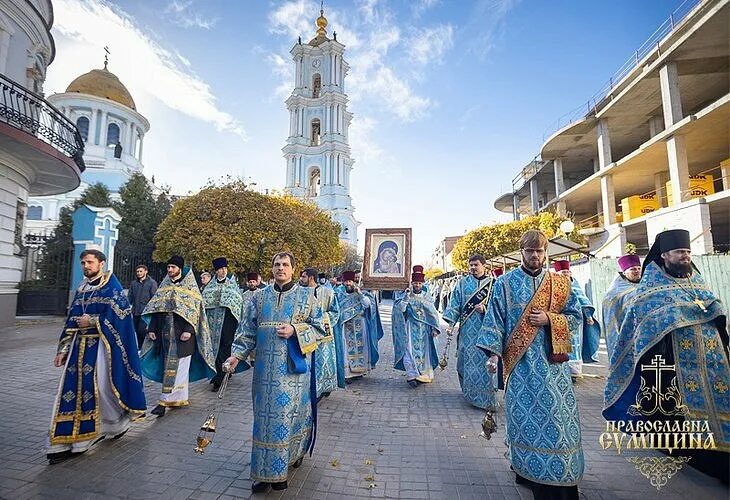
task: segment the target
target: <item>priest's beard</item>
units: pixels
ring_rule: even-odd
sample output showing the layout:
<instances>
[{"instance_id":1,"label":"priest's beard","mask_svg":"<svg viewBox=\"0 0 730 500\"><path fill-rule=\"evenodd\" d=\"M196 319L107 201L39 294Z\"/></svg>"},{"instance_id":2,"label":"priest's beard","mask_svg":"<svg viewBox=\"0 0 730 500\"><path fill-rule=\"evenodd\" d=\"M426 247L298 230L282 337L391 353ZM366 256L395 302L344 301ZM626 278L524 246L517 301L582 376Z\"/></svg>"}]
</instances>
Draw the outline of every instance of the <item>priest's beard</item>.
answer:
<instances>
[{"instance_id":1,"label":"priest's beard","mask_svg":"<svg viewBox=\"0 0 730 500\"><path fill-rule=\"evenodd\" d=\"M248 290L251 291L255 291L257 288L257 286L255 285L248 285Z\"/></svg>"},{"instance_id":2,"label":"priest's beard","mask_svg":"<svg viewBox=\"0 0 730 500\"><path fill-rule=\"evenodd\" d=\"M355 289L356 288L352 285L346 285L345 288L347 293L353 293Z\"/></svg>"},{"instance_id":3,"label":"priest's beard","mask_svg":"<svg viewBox=\"0 0 730 500\"><path fill-rule=\"evenodd\" d=\"M691 263L683 264L685 263L672 263L668 261L665 261L665 268L668 273L674 277L678 278L682 278L689 277L692 273L692 267Z\"/></svg>"}]
</instances>

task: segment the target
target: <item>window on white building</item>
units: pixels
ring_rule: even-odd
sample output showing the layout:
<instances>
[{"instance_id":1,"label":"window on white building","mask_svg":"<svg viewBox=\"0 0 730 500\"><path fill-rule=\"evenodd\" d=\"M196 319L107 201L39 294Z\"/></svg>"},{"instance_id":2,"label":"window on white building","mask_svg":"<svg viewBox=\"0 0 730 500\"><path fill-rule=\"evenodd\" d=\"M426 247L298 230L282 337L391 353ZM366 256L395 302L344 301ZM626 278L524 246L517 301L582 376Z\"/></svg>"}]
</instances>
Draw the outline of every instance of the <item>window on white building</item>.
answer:
<instances>
[{"instance_id":1,"label":"window on white building","mask_svg":"<svg viewBox=\"0 0 730 500\"><path fill-rule=\"evenodd\" d=\"M309 184L308 195L310 197L317 197L320 192L320 172L319 168L313 167L310 172Z\"/></svg>"},{"instance_id":2,"label":"window on white building","mask_svg":"<svg viewBox=\"0 0 730 500\"><path fill-rule=\"evenodd\" d=\"M89 120L86 116L81 116L76 120L76 125L84 142L88 141L89 125Z\"/></svg>"},{"instance_id":3,"label":"window on white building","mask_svg":"<svg viewBox=\"0 0 730 500\"><path fill-rule=\"evenodd\" d=\"M107 130L107 146L115 146L120 140L120 130L118 125L114 123L109 123Z\"/></svg>"},{"instance_id":4,"label":"window on white building","mask_svg":"<svg viewBox=\"0 0 730 500\"><path fill-rule=\"evenodd\" d=\"M321 126L320 121L317 117L311 121L311 144L316 146L320 145L320 134Z\"/></svg>"},{"instance_id":5,"label":"window on white building","mask_svg":"<svg viewBox=\"0 0 730 500\"><path fill-rule=\"evenodd\" d=\"M313 85L312 83L313 93L311 97L316 98L320 97L321 87L321 76L320 74L316 74L314 75L313 76Z\"/></svg>"},{"instance_id":6,"label":"window on white building","mask_svg":"<svg viewBox=\"0 0 730 500\"><path fill-rule=\"evenodd\" d=\"M30 206L27 210L27 214L26 216L27 220L42 220L43 213L43 209L42 206Z\"/></svg>"}]
</instances>

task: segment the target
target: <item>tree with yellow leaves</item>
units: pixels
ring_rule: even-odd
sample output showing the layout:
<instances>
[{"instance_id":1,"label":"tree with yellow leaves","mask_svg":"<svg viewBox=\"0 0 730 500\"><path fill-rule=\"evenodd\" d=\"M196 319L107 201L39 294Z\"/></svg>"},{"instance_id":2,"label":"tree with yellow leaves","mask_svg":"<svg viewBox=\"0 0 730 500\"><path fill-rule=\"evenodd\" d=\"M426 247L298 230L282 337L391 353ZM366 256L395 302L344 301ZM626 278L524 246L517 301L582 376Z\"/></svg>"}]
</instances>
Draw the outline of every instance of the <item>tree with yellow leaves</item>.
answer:
<instances>
[{"instance_id":1,"label":"tree with yellow leaves","mask_svg":"<svg viewBox=\"0 0 730 500\"><path fill-rule=\"evenodd\" d=\"M468 270L468 258L478 252L488 258L499 256L519 249L519 239L524 232L530 229L538 229L543 231L549 239L561 234L559 226L565 219L551 212L542 212L533 216L526 217L520 220L505 223L481 226L469 232L456 242L452 252L452 261L457 269ZM583 243L583 237L575 230L566 237L578 243Z\"/></svg>"},{"instance_id":2,"label":"tree with yellow leaves","mask_svg":"<svg viewBox=\"0 0 730 500\"><path fill-rule=\"evenodd\" d=\"M294 254L299 270L304 265L325 268L339 263L343 257L339 239L340 227L323 211L311 203L307 203L285 195L263 195L248 189L241 181L234 181L220 186L210 185L194 195L177 201L169 214L160 225L155 238L156 247L154 257L155 261L165 261L170 255L177 254L184 256L187 262L199 269L208 269L213 258L227 256L231 272L259 271L266 276L272 254L286 250Z\"/></svg>"}]
</instances>

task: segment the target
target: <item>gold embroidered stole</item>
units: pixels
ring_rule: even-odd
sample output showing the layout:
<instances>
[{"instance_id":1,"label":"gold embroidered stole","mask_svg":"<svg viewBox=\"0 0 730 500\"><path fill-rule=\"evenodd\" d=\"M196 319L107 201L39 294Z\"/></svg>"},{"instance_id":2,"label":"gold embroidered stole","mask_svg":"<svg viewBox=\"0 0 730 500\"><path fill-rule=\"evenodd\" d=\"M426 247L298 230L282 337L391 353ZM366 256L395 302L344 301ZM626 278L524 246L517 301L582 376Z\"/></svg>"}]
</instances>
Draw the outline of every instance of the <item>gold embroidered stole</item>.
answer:
<instances>
[{"instance_id":1,"label":"gold embroidered stole","mask_svg":"<svg viewBox=\"0 0 730 500\"><path fill-rule=\"evenodd\" d=\"M530 301L525 308L514 329L511 333L503 354L503 360L505 379L509 377L510 373L535 339L539 327L530 324L529 316L532 309L545 311L549 319L552 350L551 354L566 354L571 352L571 343L569 327L566 316L560 313L566 304L571 291L570 278L548 272Z\"/></svg>"}]
</instances>

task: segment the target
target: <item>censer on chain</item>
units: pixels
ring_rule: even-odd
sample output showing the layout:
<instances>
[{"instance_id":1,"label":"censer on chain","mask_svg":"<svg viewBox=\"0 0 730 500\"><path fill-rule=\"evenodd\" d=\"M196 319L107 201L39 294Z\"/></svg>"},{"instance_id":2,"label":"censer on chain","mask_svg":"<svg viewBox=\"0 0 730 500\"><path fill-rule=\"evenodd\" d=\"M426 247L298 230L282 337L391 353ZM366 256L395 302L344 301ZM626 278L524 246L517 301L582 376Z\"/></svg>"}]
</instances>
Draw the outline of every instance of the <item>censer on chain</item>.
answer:
<instances>
[{"instance_id":1,"label":"censer on chain","mask_svg":"<svg viewBox=\"0 0 730 500\"><path fill-rule=\"evenodd\" d=\"M211 444L215 435L218 417L220 413L222 402L231 374L231 368L228 363L224 363L222 368L225 373L224 378L217 394L217 398L213 406L213 409L208 412L206 418L201 426L196 439L196 445L193 452L203 455L206 447Z\"/></svg>"},{"instance_id":2,"label":"censer on chain","mask_svg":"<svg viewBox=\"0 0 730 500\"><path fill-rule=\"evenodd\" d=\"M439 361L439 365L442 371L448 366L448 354L449 348L451 341L453 335L447 336L447 340L442 357Z\"/></svg>"},{"instance_id":3,"label":"censer on chain","mask_svg":"<svg viewBox=\"0 0 730 500\"><path fill-rule=\"evenodd\" d=\"M487 410L481 424L482 430L480 436L488 440L491 440L491 435L497 431L497 424L494 418L494 412L491 410Z\"/></svg>"}]
</instances>

